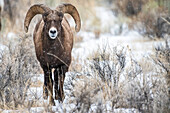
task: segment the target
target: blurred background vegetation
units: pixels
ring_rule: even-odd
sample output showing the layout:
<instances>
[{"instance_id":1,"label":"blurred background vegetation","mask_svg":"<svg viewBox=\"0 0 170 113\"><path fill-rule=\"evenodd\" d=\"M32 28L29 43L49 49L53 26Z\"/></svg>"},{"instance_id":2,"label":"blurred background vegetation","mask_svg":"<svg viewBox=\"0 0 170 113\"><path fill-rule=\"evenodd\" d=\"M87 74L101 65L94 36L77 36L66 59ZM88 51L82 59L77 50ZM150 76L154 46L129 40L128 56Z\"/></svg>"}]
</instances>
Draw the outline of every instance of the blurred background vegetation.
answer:
<instances>
[{"instance_id":1,"label":"blurred background vegetation","mask_svg":"<svg viewBox=\"0 0 170 113\"><path fill-rule=\"evenodd\" d=\"M76 6L80 14L82 20L83 26L82 26L84 30L89 31L93 31L97 35L98 35L102 32L108 32L109 27L105 29L101 28L103 22L101 21L97 15L95 7L105 6L113 11L114 15L120 18L120 22L127 22L129 27L133 29L138 30L141 34L146 35L152 38L156 36L159 37L163 37L164 33L165 32L169 32L170 30L165 26L170 26L166 23L170 21L170 1L168 0L105 0L89 0L83 1L71 0L73 1L67 0L26 0L28 1L20 0L1 0L1 12L1 34L5 35L6 34L10 31L12 31L18 33L23 33L23 23L25 16L26 12L29 8L32 5L36 3L46 4L48 6L53 9L60 3L64 2L71 3ZM39 18L33 19L33 23L37 22ZM162 23L164 23L168 25L162 25ZM29 31L32 32L32 29Z\"/></svg>"},{"instance_id":2,"label":"blurred background vegetation","mask_svg":"<svg viewBox=\"0 0 170 113\"><path fill-rule=\"evenodd\" d=\"M119 51L120 48L115 47L111 51L109 48L109 55L106 51L106 48L102 48L92 53L89 59L91 65L83 64L88 66L86 67L82 66L82 61L73 57L73 62L71 71L78 73L79 77L74 73L73 78L66 85L70 83L74 90L68 88L69 90L69 96L74 97L73 102L70 99L69 103L76 103L77 107L72 111L83 112L90 111L90 106L97 102L97 112L106 112L107 106L101 106L111 100L112 110L117 107L128 108L135 108L142 112L160 112L169 113L170 97L170 40L170 0L0 0L0 24L1 28L0 35L0 44L5 45L7 49L3 52L0 52L0 86L4 86L0 88L0 109L16 109L24 107L28 108L40 106L45 106L36 98L32 101L27 101L27 91L31 86L36 85L31 82L31 78L36 74L42 73L35 56L34 46L32 39L32 35L35 25L42 15L40 15L33 19L30 25L29 33L25 34L23 27L26 13L30 6L37 3L46 5L53 9L60 3L65 2L73 4L79 12L82 23L82 27L79 35L75 35L75 42L79 43L84 41L83 38L90 37L91 39L90 33L94 34L95 39L99 39L101 34L109 34L113 36L120 35L126 27L128 31L132 30L136 31L142 35L142 38L147 38L150 42L159 39L163 40L164 45L161 44L153 49L153 54L148 57L142 57L139 62L131 56L127 56L132 52L129 48L124 47ZM74 32L74 23L72 18L68 15L66 15L73 30ZM105 18L105 11L109 11L110 18L103 22L101 18ZM120 82L120 78L121 74L127 75L126 82ZM112 28L116 26L117 24L119 29L115 29L116 33L112 33ZM88 32L88 35L84 35L83 32ZM112 20L114 16L117 20ZM102 97L100 101L97 97ZM127 65L128 69L124 69ZM83 69L84 73L80 73ZM74 47L79 49L79 46ZM140 44L144 44L141 41ZM74 84L73 81L77 81ZM11 98L10 95L14 95Z\"/></svg>"}]
</instances>

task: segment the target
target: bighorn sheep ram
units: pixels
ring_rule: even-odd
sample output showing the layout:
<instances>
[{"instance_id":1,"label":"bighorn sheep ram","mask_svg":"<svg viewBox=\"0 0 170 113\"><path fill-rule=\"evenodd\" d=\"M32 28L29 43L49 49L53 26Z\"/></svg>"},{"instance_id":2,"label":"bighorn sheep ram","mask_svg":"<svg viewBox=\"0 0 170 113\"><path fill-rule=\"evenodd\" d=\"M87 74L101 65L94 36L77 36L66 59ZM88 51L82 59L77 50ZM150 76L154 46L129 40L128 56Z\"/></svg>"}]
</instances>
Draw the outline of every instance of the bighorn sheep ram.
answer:
<instances>
[{"instance_id":1,"label":"bighorn sheep ram","mask_svg":"<svg viewBox=\"0 0 170 113\"><path fill-rule=\"evenodd\" d=\"M53 90L52 69L54 69L54 79L55 99L63 102L64 98L63 85L64 84L65 74L68 70L69 66L71 62L71 53L73 45L73 34L69 24L65 16L63 15L66 13L70 14L73 18L76 24L76 32L80 32L79 31L81 27L81 22L79 14L77 10L73 5L64 3L64 4L59 5L56 9L57 10L52 10L46 6L42 4L37 4L32 6L28 11L25 18L24 25L25 32L28 32L28 28L31 21L34 16L38 14L42 14L42 18L36 25L33 36L36 54L36 56L44 72L44 76L43 95L44 99L47 99L49 95L49 103L53 105L54 105L53 92Z\"/></svg>"}]
</instances>

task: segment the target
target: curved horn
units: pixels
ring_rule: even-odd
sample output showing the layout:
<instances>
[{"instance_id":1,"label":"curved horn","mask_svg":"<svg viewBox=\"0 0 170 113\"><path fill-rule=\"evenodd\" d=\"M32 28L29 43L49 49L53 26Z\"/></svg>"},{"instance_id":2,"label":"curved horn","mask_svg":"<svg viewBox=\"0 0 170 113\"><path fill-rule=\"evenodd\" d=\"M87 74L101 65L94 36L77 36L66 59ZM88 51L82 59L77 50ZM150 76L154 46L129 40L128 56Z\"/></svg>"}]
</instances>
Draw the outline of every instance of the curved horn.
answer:
<instances>
[{"instance_id":1,"label":"curved horn","mask_svg":"<svg viewBox=\"0 0 170 113\"><path fill-rule=\"evenodd\" d=\"M27 13L25 18L24 25L25 32L28 32L28 28L31 21L34 16L38 14L42 14L51 10L51 9L42 4L37 4L32 6L31 6Z\"/></svg>"},{"instance_id":2,"label":"curved horn","mask_svg":"<svg viewBox=\"0 0 170 113\"><path fill-rule=\"evenodd\" d=\"M59 12L60 10L63 14L66 13L70 14L73 18L76 24L75 28L76 32L79 32L81 27L81 22L79 14L77 10L72 4L65 3L60 5L56 8Z\"/></svg>"}]
</instances>

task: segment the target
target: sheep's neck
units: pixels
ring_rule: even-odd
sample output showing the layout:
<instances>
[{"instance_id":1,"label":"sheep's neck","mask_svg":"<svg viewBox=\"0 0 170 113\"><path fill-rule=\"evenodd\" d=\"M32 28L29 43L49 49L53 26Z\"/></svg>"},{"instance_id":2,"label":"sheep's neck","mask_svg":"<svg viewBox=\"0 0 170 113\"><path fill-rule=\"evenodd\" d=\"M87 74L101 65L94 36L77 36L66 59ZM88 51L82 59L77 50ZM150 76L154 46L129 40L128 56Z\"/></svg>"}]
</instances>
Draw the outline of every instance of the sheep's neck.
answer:
<instances>
[{"instance_id":1,"label":"sheep's neck","mask_svg":"<svg viewBox=\"0 0 170 113\"><path fill-rule=\"evenodd\" d=\"M62 38L63 34L59 34L59 36L54 40L50 39L48 35L43 36L43 47L46 47L42 49L44 50L42 51L45 51L47 53L55 53L57 49L58 51L60 47L61 48L63 49L63 45L62 44L64 43L64 39Z\"/></svg>"}]
</instances>

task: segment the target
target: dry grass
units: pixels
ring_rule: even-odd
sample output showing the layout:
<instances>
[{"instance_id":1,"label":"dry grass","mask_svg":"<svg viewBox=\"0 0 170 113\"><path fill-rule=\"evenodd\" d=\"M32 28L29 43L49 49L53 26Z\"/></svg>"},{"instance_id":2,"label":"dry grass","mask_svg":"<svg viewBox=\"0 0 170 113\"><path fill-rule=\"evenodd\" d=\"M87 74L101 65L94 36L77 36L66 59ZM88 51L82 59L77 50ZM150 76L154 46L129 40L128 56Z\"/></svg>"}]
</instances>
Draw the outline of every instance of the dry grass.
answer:
<instances>
[{"instance_id":1,"label":"dry grass","mask_svg":"<svg viewBox=\"0 0 170 113\"><path fill-rule=\"evenodd\" d=\"M120 9L123 13L124 14L127 16L131 16L139 14L140 11L141 13L142 7L145 3L149 1L150 0L117 0L116 3L116 4Z\"/></svg>"},{"instance_id":2,"label":"dry grass","mask_svg":"<svg viewBox=\"0 0 170 113\"><path fill-rule=\"evenodd\" d=\"M141 34L146 35L151 38L153 38L157 36L157 34L160 34L160 28L157 27L162 23L158 23L159 16L160 17L168 17L168 9L167 11L166 7L159 6L158 4L159 3L154 0L117 0L116 3L118 7L119 11L120 9L122 13L130 18L131 21L129 23L129 28L138 30Z\"/></svg>"},{"instance_id":3,"label":"dry grass","mask_svg":"<svg viewBox=\"0 0 170 113\"><path fill-rule=\"evenodd\" d=\"M31 84L30 87L42 87L43 85L42 81L38 80L36 82Z\"/></svg>"},{"instance_id":4,"label":"dry grass","mask_svg":"<svg viewBox=\"0 0 170 113\"><path fill-rule=\"evenodd\" d=\"M22 106L26 106L22 103L25 103L27 96L27 91L31 84L31 78L33 73L36 73L39 68L37 61L34 54L32 54L34 50L30 48L30 42L29 38L23 37L22 37L19 42L16 46L11 47L11 43L8 47L6 51L3 51L3 53L1 53L0 64L0 86L1 84L0 93L0 108L7 109L14 109Z\"/></svg>"},{"instance_id":5,"label":"dry grass","mask_svg":"<svg viewBox=\"0 0 170 113\"><path fill-rule=\"evenodd\" d=\"M143 9L141 13L136 17L136 21L141 22L143 30L139 28L141 27L139 25L138 27L142 34L146 34L148 36L153 37L151 36L156 36L156 34L160 32L157 26L159 26L157 25L161 23L158 23L158 18L162 16L165 16L166 18L167 13L163 8L159 7L157 3L153 1L151 1L149 2L143 6ZM149 9L149 13L148 11Z\"/></svg>"}]
</instances>

